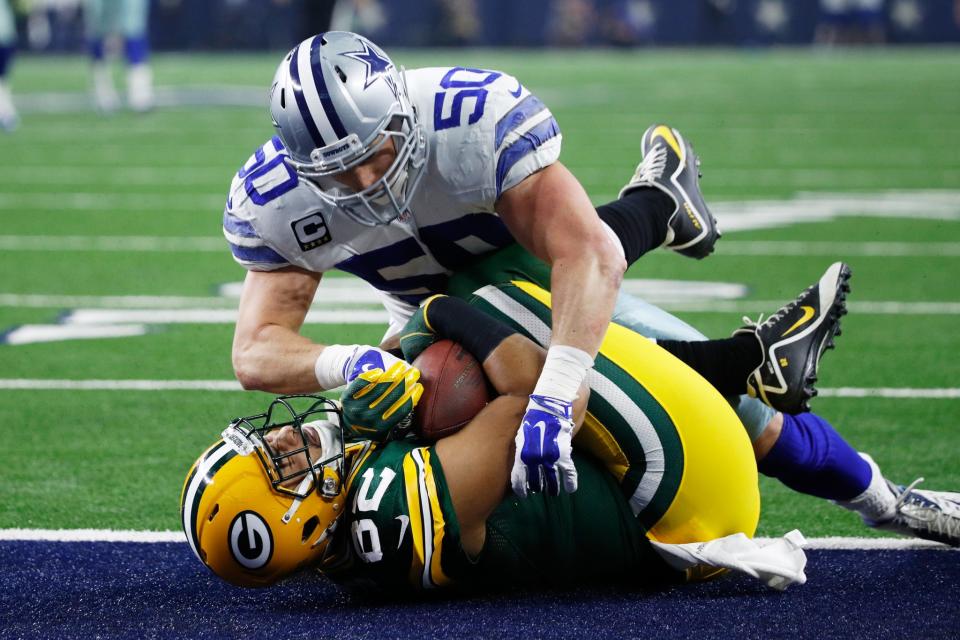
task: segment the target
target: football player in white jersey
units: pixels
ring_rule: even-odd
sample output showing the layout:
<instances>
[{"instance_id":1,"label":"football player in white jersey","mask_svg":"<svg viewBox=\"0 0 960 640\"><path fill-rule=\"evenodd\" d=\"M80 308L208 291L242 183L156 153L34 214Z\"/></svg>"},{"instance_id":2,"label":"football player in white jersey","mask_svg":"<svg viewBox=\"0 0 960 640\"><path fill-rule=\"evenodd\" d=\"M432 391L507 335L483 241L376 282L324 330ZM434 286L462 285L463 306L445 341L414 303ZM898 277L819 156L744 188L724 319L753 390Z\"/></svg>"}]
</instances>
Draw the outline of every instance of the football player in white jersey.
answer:
<instances>
[{"instance_id":1,"label":"football player in white jersey","mask_svg":"<svg viewBox=\"0 0 960 640\"><path fill-rule=\"evenodd\" d=\"M298 334L323 272L333 269L354 273L379 290L398 330L423 298L444 291L449 274L514 241L551 266L554 329L547 360L517 437L522 441L526 428L543 421L564 432L573 428L566 416L604 335L628 261L661 244L697 258L709 254L719 233L699 193L696 156L678 133L664 126L652 128L644 139L647 151L637 177L602 221L580 184L559 161L561 130L548 108L516 79L501 72L460 67L425 68L401 72L381 49L360 35L332 31L307 39L287 54L277 70L271 90L271 113L278 135L259 149L234 177L224 216L224 230L236 260L248 269L233 346L234 371L245 388L284 393L310 392L338 387L371 365L388 371L391 355L368 347L317 344ZM611 226L630 229L627 260ZM574 491L577 477L565 476L564 490ZM542 465L558 462L545 454Z\"/></svg>"},{"instance_id":2,"label":"football player in white jersey","mask_svg":"<svg viewBox=\"0 0 960 640\"><path fill-rule=\"evenodd\" d=\"M148 30L149 0L84 0L84 11L85 33L92 64L92 83L94 104L97 109L105 114L119 109L120 101L113 83L112 73L105 49L105 40L112 35L122 36L127 64L127 104L134 111L143 112L152 108L154 102L152 73L149 63L149 49Z\"/></svg>"},{"instance_id":3,"label":"football player in white jersey","mask_svg":"<svg viewBox=\"0 0 960 640\"><path fill-rule=\"evenodd\" d=\"M657 124L649 128L641 140L642 161L617 200L594 210L579 184L557 160L561 139L558 125L546 107L513 77L494 71L453 67L399 71L378 47L356 34L333 32L310 38L291 51L280 64L271 92L271 111L279 136L267 142L236 174L224 214L224 231L237 261L248 269L234 341L233 363L244 387L288 394L337 387L373 367L408 387L407 402L415 402L416 371L398 371L392 355L371 347L316 344L298 334L323 272L337 268L360 276L382 293L396 331L422 299L445 290L449 276L514 241L551 266L550 274L534 281L553 292L553 332L544 369L517 435L514 477L550 478L549 491L576 489L575 472L557 479L557 470L574 470L572 459L538 450L540 424L556 439L570 436L569 408L603 337L624 266L660 244L697 258L709 254L719 234L699 192L697 157L677 131ZM754 444L762 472L801 492L835 501L859 513L870 526L885 526L901 504L917 492L889 485L873 460L859 455L826 420L814 414L784 415L745 395L736 410ZM704 339L701 333L658 308L620 294L612 319L650 338L682 340ZM767 358L751 386L755 394L769 401L782 375L779 358ZM793 309L804 334L821 316L799 298ZM813 390L803 386L796 411L805 411ZM771 343L770 354L791 344L796 332ZM902 528L904 533L926 537L929 533L923 526ZM540 487L513 487L521 495Z\"/></svg>"},{"instance_id":4,"label":"football player in white jersey","mask_svg":"<svg viewBox=\"0 0 960 640\"><path fill-rule=\"evenodd\" d=\"M271 112L278 135L257 151L234 177L224 214L224 232L236 260L248 269L233 346L234 369L244 387L283 393L311 392L340 386L371 367L389 373L414 391L416 371L397 371L393 355L371 347L317 344L298 334L323 272L336 268L360 276L380 292L391 315L391 333L400 328L421 300L445 290L448 277L515 241L552 267L541 286L553 290L553 332L546 364L517 435L518 452L528 442L527 429L544 422L554 434L573 429L566 415L596 351L613 308L613 321L654 339L697 340L704 336L667 312L617 292L624 266L660 244L697 258L710 254L719 233L698 189L698 161L689 144L673 129L658 124L648 128L641 141L642 161L617 200L594 210L579 184L557 160L561 141L559 127L547 107L514 78L496 71L452 67L399 71L377 45L353 33L331 32L307 39L283 58L271 89ZM801 492L829 499L856 511L872 526L884 521L911 492L888 484L872 459L860 457L826 421L811 412L796 416L778 413L753 398L742 396L736 411L753 441L762 472ZM514 463L517 477L556 476L556 469L572 469L572 462L540 451ZM781 373L778 358L769 358L753 385L753 393L768 400ZM797 303L798 323L815 323L820 316ZM574 490L577 476L568 473L562 486L550 485L549 490ZM799 411L812 393L804 389ZM789 339L772 344L773 352Z\"/></svg>"}]
</instances>

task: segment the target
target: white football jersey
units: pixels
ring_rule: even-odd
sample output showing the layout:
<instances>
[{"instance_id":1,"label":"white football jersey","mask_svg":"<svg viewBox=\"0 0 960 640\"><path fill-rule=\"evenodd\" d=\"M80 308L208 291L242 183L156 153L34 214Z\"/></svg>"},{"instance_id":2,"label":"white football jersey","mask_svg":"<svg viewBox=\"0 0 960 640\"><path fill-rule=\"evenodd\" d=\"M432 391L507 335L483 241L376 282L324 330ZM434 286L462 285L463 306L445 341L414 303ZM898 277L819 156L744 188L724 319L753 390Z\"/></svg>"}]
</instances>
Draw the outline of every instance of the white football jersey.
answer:
<instances>
[{"instance_id":1,"label":"white football jersey","mask_svg":"<svg viewBox=\"0 0 960 640\"><path fill-rule=\"evenodd\" d=\"M285 159L287 154L278 136L270 140L253 155L234 177L224 213L224 232L236 261L250 270L272 270L292 265L320 273L335 269L355 274L380 291L395 323L407 316L425 297L445 291L449 274L476 261L478 257L514 242L493 206L501 194L533 173L557 160L562 142L559 128L549 109L514 78L500 72L457 67L416 69L405 73L408 90L427 138L427 168L407 212L389 224L373 227L361 225L321 199L315 185L297 175Z\"/></svg>"}]
</instances>

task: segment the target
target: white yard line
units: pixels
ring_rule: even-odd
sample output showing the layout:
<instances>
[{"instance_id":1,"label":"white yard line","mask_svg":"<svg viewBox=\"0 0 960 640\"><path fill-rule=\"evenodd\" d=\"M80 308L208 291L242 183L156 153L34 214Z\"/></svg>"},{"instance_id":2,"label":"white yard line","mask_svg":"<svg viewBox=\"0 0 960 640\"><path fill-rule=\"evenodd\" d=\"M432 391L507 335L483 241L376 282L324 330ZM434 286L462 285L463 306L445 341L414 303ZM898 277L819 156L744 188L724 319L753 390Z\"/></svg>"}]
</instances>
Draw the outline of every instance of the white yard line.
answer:
<instances>
[{"instance_id":1,"label":"white yard line","mask_svg":"<svg viewBox=\"0 0 960 640\"><path fill-rule=\"evenodd\" d=\"M960 302L940 302L922 301L910 302L888 301L849 301L846 306L850 312L865 315L960 315ZM761 311L769 312L779 308L784 301L765 301L761 300L733 301L716 300L712 301L678 301L666 302L661 305L664 309L674 312L731 313L739 313L754 314Z\"/></svg>"},{"instance_id":2,"label":"white yard line","mask_svg":"<svg viewBox=\"0 0 960 640\"><path fill-rule=\"evenodd\" d=\"M222 194L137 193L70 192L58 193L0 193L0 212L5 210L25 213L36 210L41 210L62 213L87 211L100 213L110 209L113 214L119 210L121 215L127 216L144 211L171 212L210 212L215 216L222 212L226 199L226 191Z\"/></svg>"},{"instance_id":3,"label":"white yard line","mask_svg":"<svg viewBox=\"0 0 960 640\"><path fill-rule=\"evenodd\" d=\"M182 390L219 391L242 391L239 383L233 380L154 380L138 379L121 380L97 379L89 380L8 378L0 380L0 390L60 390L155 391ZM841 387L819 389L819 397L846 398L944 399L960 399L960 388L865 388Z\"/></svg>"},{"instance_id":4,"label":"white yard line","mask_svg":"<svg viewBox=\"0 0 960 640\"><path fill-rule=\"evenodd\" d=\"M955 399L960 398L960 388L865 388L842 387L819 389L818 397L850 398L889 398L912 399Z\"/></svg>"},{"instance_id":5,"label":"white yard line","mask_svg":"<svg viewBox=\"0 0 960 640\"><path fill-rule=\"evenodd\" d=\"M21 308L75 309L77 313L100 309L107 310L116 315L116 319L123 318L123 310L131 310L128 318L140 317L136 310L156 309L162 311L187 310L200 312L214 307L219 314L225 307L236 308L237 300L233 297L171 296L102 296L0 293L0 307ZM623 287L625 291L670 311L734 313L752 313L779 308L784 300L735 300L736 294L742 290L742 285L720 283L714 292L700 286L667 288L626 280ZM891 315L960 315L960 302L916 301L850 301L847 307L860 314ZM348 309L359 306L380 306L380 299L373 290L367 287L329 287L322 283L316 298L314 309L330 313L339 311L354 313ZM308 318L308 322L323 323L329 321L326 315L315 315ZM232 322L233 318L225 315L199 322ZM349 323L350 319L335 315L331 321ZM719 299L702 299L709 294Z\"/></svg>"},{"instance_id":6,"label":"white yard line","mask_svg":"<svg viewBox=\"0 0 960 640\"><path fill-rule=\"evenodd\" d=\"M960 242L869 242L813 241L748 241L722 240L717 246L717 255L736 256L806 256L877 257L960 257ZM151 236L75 236L0 235L0 250L35 252L55 251L110 252L197 252L226 253L227 245L222 236L181 237Z\"/></svg>"},{"instance_id":7,"label":"white yard line","mask_svg":"<svg viewBox=\"0 0 960 640\"><path fill-rule=\"evenodd\" d=\"M960 242L855 242L821 241L738 241L725 239L718 242L716 255L727 256L837 256L845 259L851 257L953 257L960 256Z\"/></svg>"},{"instance_id":8,"label":"white yard line","mask_svg":"<svg viewBox=\"0 0 960 640\"><path fill-rule=\"evenodd\" d=\"M67 314L62 320L63 325L109 325L123 323L167 324L235 324L238 312L233 309L119 310L102 309L77 309ZM308 312L305 320L305 324L346 324L350 325L367 324L386 324L390 319L385 309L315 309Z\"/></svg>"},{"instance_id":9,"label":"white yard line","mask_svg":"<svg viewBox=\"0 0 960 640\"><path fill-rule=\"evenodd\" d=\"M223 237L169 237L147 236L63 236L1 235L0 240L0 250L9 251L37 251L129 252L134 253L143 252L210 252L227 253L228 245Z\"/></svg>"},{"instance_id":10,"label":"white yard line","mask_svg":"<svg viewBox=\"0 0 960 640\"><path fill-rule=\"evenodd\" d=\"M86 187L93 184L128 187L132 185L170 188L171 185L186 186L202 186L221 183L227 188L230 175L221 168L193 166L162 167L134 166L111 167L109 172L102 167L69 165L25 166L6 166L0 176L0 185L8 185L20 188L24 185L54 185L58 188L69 186ZM46 127L35 130L32 134L51 131ZM130 132L117 132L118 136L128 136Z\"/></svg>"},{"instance_id":11,"label":"white yard line","mask_svg":"<svg viewBox=\"0 0 960 640\"><path fill-rule=\"evenodd\" d=\"M240 391L244 390L236 380L80 380L48 379L0 379L0 390L78 390L113 391Z\"/></svg>"},{"instance_id":12,"label":"white yard line","mask_svg":"<svg viewBox=\"0 0 960 640\"><path fill-rule=\"evenodd\" d=\"M151 543L185 543L186 539L183 531L158 531L95 529L14 529L0 529L0 541L84 542ZM807 538L805 549L847 550L908 550L929 549L950 551L950 547L925 540L892 538L825 537L821 538ZM760 542L768 541L768 538L756 538Z\"/></svg>"},{"instance_id":13,"label":"white yard line","mask_svg":"<svg viewBox=\"0 0 960 640\"><path fill-rule=\"evenodd\" d=\"M187 308L192 309L219 306L236 307L238 303L236 299L220 297L182 296L101 296L41 294L22 294L0 293L0 307L61 309L74 308L148 309L170 309Z\"/></svg>"},{"instance_id":14,"label":"white yard line","mask_svg":"<svg viewBox=\"0 0 960 640\"><path fill-rule=\"evenodd\" d=\"M235 106L259 108L265 109L268 104L266 94L263 88L234 85L206 85L204 86L158 86L155 90L155 102L157 107L202 106ZM16 95L17 107L25 113L61 113L86 112L92 109L89 96L82 92L31 92Z\"/></svg>"}]
</instances>

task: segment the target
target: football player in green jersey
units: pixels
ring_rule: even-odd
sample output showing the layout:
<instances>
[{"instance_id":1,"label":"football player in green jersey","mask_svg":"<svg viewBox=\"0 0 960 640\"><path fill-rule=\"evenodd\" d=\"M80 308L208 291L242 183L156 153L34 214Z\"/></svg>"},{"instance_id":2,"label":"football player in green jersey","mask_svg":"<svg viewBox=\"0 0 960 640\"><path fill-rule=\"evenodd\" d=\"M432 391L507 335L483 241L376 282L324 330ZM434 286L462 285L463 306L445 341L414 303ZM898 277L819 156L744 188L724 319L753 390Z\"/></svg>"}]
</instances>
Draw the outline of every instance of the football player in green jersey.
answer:
<instances>
[{"instance_id":1,"label":"football player in green jersey","mask_svg":"<svg viewBox=\"0 0 960 640\"><path fill-rule=\"evenodd\" d=\"M804 554L792 541L760 549L743 535L752 535L760 512L756 470L750 445L734 413L719 393L694 371L647 339L616 324L610 327L588 387L582 387L570 421L590 435L572 454L580 476L577 492L554 495L542 491L521 499L508 491L516 422L523 414L545 358L545 351L521 333L455 298L438 297L417 313L431 333L460 340L477 357L498 396L461 431L432 445L414 438L359 440L344 435L337 406L315 397L311 406L298 411L289 399L278 399L267 413L236 421L193 466L182 493L183 525L195 554L220 576L237 584L267 585L305 565L315 566L332 579L346 584L420 588L526 581L551 583L588 580L679 580L723 567L751 568L746 554L763 555L767 573L749 569L770 584L783 586L803 579ZM519 301L527 297L528 314L543 306L549 321L549 293L528 282L514 282L495 289ZM407 358L430 342L404 340ZM344 394L354 393L364 382L355 381ZM382 384L377 376L368 385Z\"/></svg>"}]
</instances>

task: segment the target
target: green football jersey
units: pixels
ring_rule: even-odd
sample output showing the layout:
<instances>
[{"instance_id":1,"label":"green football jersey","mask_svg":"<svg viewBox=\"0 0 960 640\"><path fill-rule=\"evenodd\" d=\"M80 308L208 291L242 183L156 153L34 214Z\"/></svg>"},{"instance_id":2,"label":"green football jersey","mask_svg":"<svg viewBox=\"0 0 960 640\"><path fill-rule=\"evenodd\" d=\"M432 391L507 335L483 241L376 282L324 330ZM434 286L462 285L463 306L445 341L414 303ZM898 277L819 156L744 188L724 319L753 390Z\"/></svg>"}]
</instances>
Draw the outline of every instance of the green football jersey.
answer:
<instances>
[{"instance_id":1,"label":"green football jersey","mask_svg":"<svg viewBox=\"0 0 960 640\"><path fill-rule=\"evenodd\" d=\"M525 499L516 497L504 487L505 498L488 520L486 544L478 557L470 559L460 544L460 532L441 464L433 447L407 440L391 442L370 452L355 463L348 488L347 511L333 542L335 557L323 570L331 579L349 586L377 586L389 589L413 587L423 589L452 585L466 586L529 583L553 584L594 579L627 580L639 583L676 577L654 553L615 478L589 456L575 451L574 458L579 474L578 491L553 497L537 493Z\"/></svg>"}]
</instances>

